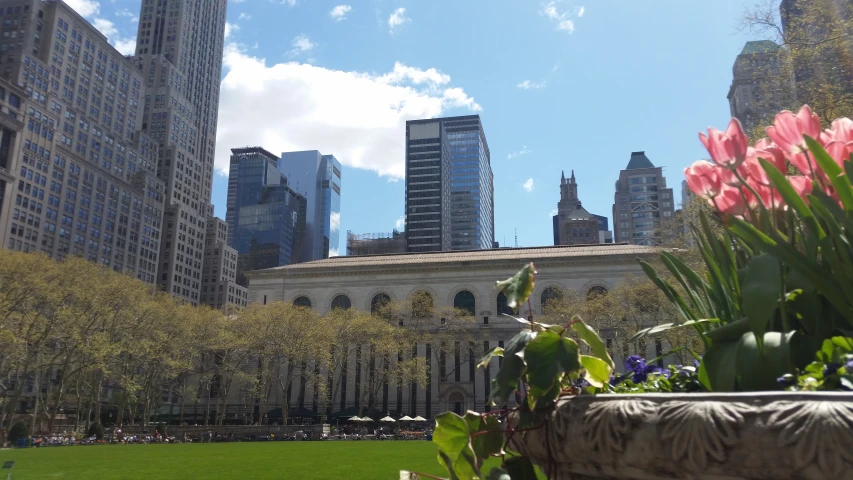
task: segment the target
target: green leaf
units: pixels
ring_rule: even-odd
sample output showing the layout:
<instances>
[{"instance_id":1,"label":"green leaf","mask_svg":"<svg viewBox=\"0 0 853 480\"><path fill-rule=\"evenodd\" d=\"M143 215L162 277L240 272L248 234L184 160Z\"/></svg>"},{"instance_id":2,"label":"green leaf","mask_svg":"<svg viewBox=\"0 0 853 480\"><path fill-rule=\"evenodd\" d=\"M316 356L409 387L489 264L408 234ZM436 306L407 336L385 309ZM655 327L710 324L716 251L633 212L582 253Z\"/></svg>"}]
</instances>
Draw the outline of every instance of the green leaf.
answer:
<instances>
[{"instance_id":1,"label":"green leaf","mask_svg":"<svg viewBox=\"0 0 853 480\"><path fill-rule=\"evenodd\" d=\"M518 306L527 300L531 294L534 288L536 271L533 263L529 263L512 277L506 280L497 282L497 288L501 289L507 300L507 306L517 311Z\"/></svg>"},{"instance_id":2,"label":"green leaf","mask_svg":"<svg viewBox=\"0 0 853 480\"><path fill-rule=\"evenodd\" d=\"M804 200L793 188L785 175L781 172L771 163L763 159L758 159L761 165L767 174L774 186L780 194L787 205L797 213L806 225L811 233L817 239L823 238L825 233L817 221L814 215Z\"/></svg>"},{"instance_id":3,"label":"green leaf","mask_svg":"<svg viewBox=\"0 0 853 480\"><path fill-rule=\"evenodd\" d=\"M433 442L439 447L439 462L443 464L451 474L451 478L457 478L461 480L467 480L479 477L475 459L469 445L469 432L467 422L461 417L452 412L446 412L436 416L436 426L433 436Z\"/></svg>"},{"instance_id":4,"label":"green leaf","mask_svg":"<svg viewBox=\"0 0 853 480\"><path fill-rule=\"evenodd\" d=\"M608 352L605 343L593 328L582 321L579 317L575 316L572 320L571 325L572 330L578 333L580 339L592 348L594 355L608 365L611 369L615 368L614 362Z\"/></svg>"},{"instance_id":5,"label":"green leaf","mask_svg":"<svg viewBox=\"0 0 853 480\"><path fill-rule=\"evenodd\" d=\"M504 356L507 357L511 356L523 351L527 343L534 338L534 334L530 329L525 329L512 338L507 344L504 352Z\"/></svg>"},{"instance_id":6,"label":"green leaf","mask_svg":"<svg viewBox=\"0 0 853 480\"><path fill-rule=\"evenodd\" d=\"M515 355L511 355L505 357L502 365L492 382L492 388L490 397L495 404L500 405L506 404L510 396L516 390L519 379L524 373L525 365L521 357Z\"/></svg>"},{"instance_id":7,"label":"green leaf","mask_svg":"<svg viewBox=\"0 0 853 480\"><path fill-rule=\"evenodd\" d=\"M526 457L515 456L507 459L503 465L504 469L509 473L512 480L537 480L535 469L530 459Z\"/></svg>"},{"instance_id":8,"label":"green leaf","mask_svg":"<svg viewBox=\"0 0 853 480\"><path fill-rule=\"evenodd\" d=\"M502 451L504 437L500 425L495 416L491 415L484 416L472 411L468 411L463 418L467 422L470 439L470 447L474 452L477 463L477 469L481 468L484 462L491 455L496 454L500 454Z\"/></svg>"},{"instance_id":9,"label":"green leaf","mask_svg":"<svg viewBox=\"0 0 853 480\"><path fill-rule=\"evenodd\" d=\"M504 349L500 347L496 347L491 350L483 357L478 365L478 368L486 368L494 357L504 357Z\"/></svg>"},{"instance_id":10,"label":"green leaf","mask_svg":"<svg viewBox=\"0 0 853 480\"><path fill-rule=\"evenodd\" d=\"M548 331L538 333L534 339L528 343L524 351L524 360L526 364L528 384L543 391L549 390L555 382L560 366L557 361L558 350L562 350L562 338L554 332Z\"/></svg>"},{"instance_id":11,"label":"green leaf","mask_svg":"<svg viewBox=\"0 0 853 480\"><path fill-rule=\"evenodd\" d=\"M655 335L661 333L676 329L688 327L694 327L698 325L713 324L720 323L719 319L714 318L710 319L690 320L680 323L672 323L662 324L647 328L639 331L629 338L629 342L633 342L642 338Z\"/></svg>"},{"instance_id":12,"label":"green leaf","mask_svg":"<svg viewBox=\"0 0 853 480\"><path fill-rule=\"evenodd\" d=\"M795 370L791 360L791 354L790 341L795 333L768 332L763 335L762 349L753 334L745 334L738 343L736 359L736 368L740 389L747 391L762 391L779 389L776 379Z\"/></svg>"},{"instance_id":13,"label":"green leaf","mask_svg":"<svg viewBox=\"0 0 853 480\"><path fill-rule=\"evenodd\" d=\"M488 474L485 480L512 480L508 472L500 468L494 467Z\"/></svg>"},{"instance_id":14,"label":"green leaf","mask_svg":"<svg viewBox=\"0 0 853 480\"><path fill-rule=\"evenodd\" d=\"M736 377L736 365L738 346L739 342L728 342L724 343L714 343L706 352L702 359L700 366L700 379L703 375L703 370L711 390L717 392L730 392L734 390Z\"/></svg>"},{"instance_id":15,"label":"green leaf","mask_svg":"<svg viewBox=\"0 0 853 480\"><path fill-rule=\"evenodd\" d=\"M751 331L748 319L743 318L709 331L704 335L714 343L725 343L738 341L744 333Z\"/></svg>"},{"instance_id":16,"label":"green leaf","mask_svg":"<svg viewBox=\"0 0 853 480\"><path fill-rule=\"evenodd\" d=\"M598 388L602 388L610 379L613 368L607 364L604 360L593 356L581 355L581 364L585 371L584 379L592 385Z\"/></svg>"},{"instance_id":17,"label":"green leaf","mask_svg":"<svg viewBox=\"0 0 853 480\"><path fill-rule=\"evenodd\" d=\"M562 372L577 372L581 367L579 353L579 346L572 338L562 338L561 345L557 352L557 361L560 366Z\"/></svg>"},{"instance_id":18,"label":"green leaf","mask_svg":"<svg viewBox=\"0 0 853 480\"><path fill-rule=\"evenodd\" d=\"M849 178L844 173L841 167L836 163L816 140L804 134L804 139L816 162L829 178L835 188L840 200L846 211L853 211L853 187Z\"/></svg>"},{"instance_id":19,"label":"green leaf","mask_svg":"<svg viewBox=\"0 0 853 480\"><path fill-rule=\"evenodd\" d=\"M743 293L742 306L744 312L749 320L750 328L758 340L758 347L761 348L761 341L776 310L781 296L781 272L779 261L769 254L762 254L753 258L748 266L742 289Z\"/></svg>"}]
</instances>

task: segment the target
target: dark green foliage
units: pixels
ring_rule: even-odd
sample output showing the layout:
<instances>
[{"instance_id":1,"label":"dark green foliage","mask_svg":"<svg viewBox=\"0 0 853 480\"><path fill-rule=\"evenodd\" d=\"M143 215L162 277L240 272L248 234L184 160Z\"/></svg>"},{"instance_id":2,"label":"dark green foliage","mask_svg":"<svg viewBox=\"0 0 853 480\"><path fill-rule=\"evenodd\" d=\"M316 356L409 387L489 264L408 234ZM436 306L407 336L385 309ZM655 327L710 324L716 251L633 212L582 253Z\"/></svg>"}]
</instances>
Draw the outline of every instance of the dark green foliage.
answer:
<instances>
[{"instance_id":1,"label":"dark green foliage","mask_svg":"<svg viewBox=\"0 0 853 480\"><path fill-rule=\"evenodd\" d=\"M87 432L87 437L96 437L96 439L101 440L104 438L104 429L100 422L96 422L91 424Z\"/></svg>"},{"instance_id":2,"label":"dark green foliage","mask_svg":"<svg viewBox=\"0 0 853 480\"><path fill-rule=\"evenodd\" d=\"M29 431L27 426L22 422L16 422L11 428L8 433L8 440L13 443L20 438L29 438Z\"/></svg>"}]
</instances>

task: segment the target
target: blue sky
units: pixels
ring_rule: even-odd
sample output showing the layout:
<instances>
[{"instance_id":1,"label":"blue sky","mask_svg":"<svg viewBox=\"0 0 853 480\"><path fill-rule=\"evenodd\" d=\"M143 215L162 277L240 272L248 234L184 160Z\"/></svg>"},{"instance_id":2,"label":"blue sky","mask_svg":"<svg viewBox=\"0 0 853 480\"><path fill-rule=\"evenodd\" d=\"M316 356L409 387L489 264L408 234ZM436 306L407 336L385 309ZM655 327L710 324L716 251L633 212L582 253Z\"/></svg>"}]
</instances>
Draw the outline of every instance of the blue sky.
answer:
<instances>
[{"instance_id":1,"label":"blue sky","mask_svg":"<svg viewBox=\"0 0 853 480\"><path fill-rule=\"evenodd\" d=\"M343 163L341 229L362 233L390 231L404 214L403 172L405 119L480 113L489 143L495 182L496 240L511 246L516 228L519 246L552 244L551 215L559 199L560 171L576 171L581 201L589 211L611 217L614 183L633 151L644 150L655 166L664 166L668 182L679 193L683 168L705 155L696 133L709 125L724 127L729 118L727 95L733 63L748 37L733 28L745 5L742 0L693 1L677 0L428 0L230 0L217 147L217 167L213 195L216 215L225 218L228 149L257 144L273 151L316 149L335 156ZM70 2L101 28L118 45L127 45L135 35L139 0L74 0Z\"/></svg>"}]
</instances>

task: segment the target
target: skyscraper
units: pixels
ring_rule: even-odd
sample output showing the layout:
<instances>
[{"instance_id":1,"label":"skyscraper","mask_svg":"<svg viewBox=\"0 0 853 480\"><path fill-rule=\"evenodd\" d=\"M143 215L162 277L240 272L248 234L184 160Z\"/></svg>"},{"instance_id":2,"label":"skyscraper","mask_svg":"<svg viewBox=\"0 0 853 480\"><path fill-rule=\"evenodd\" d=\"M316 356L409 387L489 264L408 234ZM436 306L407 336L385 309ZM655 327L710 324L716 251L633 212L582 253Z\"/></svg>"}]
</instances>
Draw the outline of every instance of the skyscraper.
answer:
<instances>
[{"instance_id":1,"label":"skyscraper","mask_svg":"<svg viewBox=\"0 0 853 480\"><path fill-rule=\"evenodd\" d=\"M24 251L41 251L59 260L74 253L150 283L155 283L162 232L165 186L155 175L158 159L156 143L139 130L144 115L140 105L144 97L143 74L109 44L104 36L63 2L32 0L3 0L0 45L2 76L0 99L4 115L0 125L0 191L3 197L0 206L0 238L4 247Z\"/></svg>"},{"instance_id":2,"label":"skyscraper","mask_svg":"<svg viewBox=\"0 0 853 480\"><path fill-rule=\"evenodd\" d=\"M733 80L727 97L729 101L731 116L739 119L747 133L753 133L757 128L771 124L774 115L790 102L794 94L794 83L791 77L785 77L782 62L786 53L780 46L771 41L751 41L746 43L742 51L737 57L733 66Z\"/></svg>"},{"instance_id":3,"label":"skyscraper","mask_svg":"<svg viewBox=\"0 0 853 480\"><path fill-rule=\"evenodd\" d=\"M339 243L340 239L341 163L332 155L324 155L314 149L313 151L285 152L278 161L278 170L287 178L288 186L307 200L306 208L304 237L293 252L292 263L298 263L322 259L340 255Z\"/></svg>"},{"instance_id":4,"label":"skyscraper","mask_svg":"<svg viewBox=\"0 0 853 480\"><path fill-rule=\"evenodd\" d=\"M212 216L211 194L220 78L227 0L142 0L134 63L142 76L145 93L142 129L159 142L157 175L166 185L166 207L158 281L165 290L194 304L198 304L200 289L207 217Z\"/></svg>"},{"instance_id":5,"label":"skyscraper","mask_svg":"<svg viewBox=\"0 0 853 480\"><path fill-rule=\"evenodd\" d=\"M558 204L558 212L554 223L555 229L555 245L592 244L603 243L600 238L600 218L588 212L582 205L578 197L578 187L573 170L568 181L563 172L561 176L560 191L561 198ZM604 218L605 226L608 219Z\"/></svg>"},{"instance_id":6,"label":"skyscraper","mask_svg":"<svg viewBox=\"0 0 853 480\"><path fill-rule=\"evenodd\" d=\"M445 251L451 248L450 231L450 147L446 131L440 120L407 121L406 130L406 184L405 191L407 252Z\"/></svg>"},{"instance_id":7,"label":"skyscraper","mask_svg":"<svg viewBox=\"0 0 853 480\"><path fill-rule=\"evenodd\" d=\"M305 239L307 202L305 197L296 193L290 188L287 177L278 170L278 157L260 147L232 148L230 168L226 219L228 226L228 245L237 251L237 283L246 287L245 271L277 267L294 263L294 254L302 249Z\"/></svg>"},{"instance_id":8,"label":"skyscraper","mask_svg":"<svg viewBox=\"0 0 853 480\"><path fill-rule=\"evenodd\" d=\"M660 226L662 218L671 218L674 212L673 193L671 188L667 188L661 167L655 167L643 151L632 152L627 168L621 171L615 186L613 213L615 236L614 241L618 243L624 242L642 245L660 245L663 238Z\"/></svg>"},{"instance_id":9,"label":"skyscraper","mask_svg":"<svg viewBox=\"0 0 853 480\"><path fill-rule=\"evenodd\" d=\"M449 248L442 246L441 250L465 250L494 248L494 190L489 148L479 115L464 116L412 121L407 122L407 203L419 211L413 212L407 204L406 216L415 215L416 222L435 222L434 216L437 210L423 210L417 200L408 198L409 174L420 180L411 183L416 190L422 190L422 182L434 167L425 166L430 162L421 153L429 150L428 144L412 144L409 125L430 125L436 122L440 123L439 139L446 144L449 155L449 222L442 222L442 230L449 230L450 240ZM432 153L441 152L446 147L442 144L439 149L433 149ZM415 223L416 228L423 228L426 223ZM414 162L410 173L409 162Z\"/></svg>"},{"instance_id":10,"label":"skyscraper","mask_svg":"<svg viewBox=\"0 0 853 480\"><path fill-rule=\"evenodd\" d=\"M229 312L236 308L246 307L248 299L248 289L237 284L237 272L238 258L236 250L228 246L228 224L218 217L209 217L207 221L201 295L199 303Z\"/></svg>"}]
</instances>

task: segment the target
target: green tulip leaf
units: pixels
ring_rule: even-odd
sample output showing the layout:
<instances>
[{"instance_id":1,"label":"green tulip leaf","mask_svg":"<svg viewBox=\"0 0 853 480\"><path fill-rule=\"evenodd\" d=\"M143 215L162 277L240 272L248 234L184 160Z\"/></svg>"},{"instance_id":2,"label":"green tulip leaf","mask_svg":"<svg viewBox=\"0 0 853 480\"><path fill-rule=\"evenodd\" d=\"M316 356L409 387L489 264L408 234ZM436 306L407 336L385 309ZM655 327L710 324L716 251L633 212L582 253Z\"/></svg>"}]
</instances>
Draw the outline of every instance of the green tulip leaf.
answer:
<instances>
[{"instance_id":1,"label":"green tulip leaf","mask_svg":"<svg viewBox=\"0 0 853 480\"><path fill-rule=\"evenodd\" d=\"M519 305L526 301L533 292L536 272L533 263L529 263L512 277L506 280L497 282L497 287L505 294L507 301L507 306L517 311Z\"/></svg>"}]
</instances>

